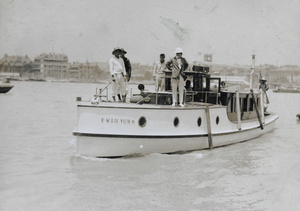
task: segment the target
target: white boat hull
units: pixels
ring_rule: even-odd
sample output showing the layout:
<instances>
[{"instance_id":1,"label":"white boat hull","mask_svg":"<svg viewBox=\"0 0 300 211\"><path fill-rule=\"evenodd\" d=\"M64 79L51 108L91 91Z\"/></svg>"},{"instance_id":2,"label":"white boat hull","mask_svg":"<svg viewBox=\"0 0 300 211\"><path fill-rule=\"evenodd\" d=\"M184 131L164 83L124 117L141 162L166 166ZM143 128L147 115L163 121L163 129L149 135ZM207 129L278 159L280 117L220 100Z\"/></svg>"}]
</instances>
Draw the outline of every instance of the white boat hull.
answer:
<instances>
[{"instance_id":1,"label":"white boat hull","mask_svg":"<svg viewBox=\"0 0 300 211\"><path fill-rule=\"evenodd\" d=\"M181 151L189 151L209 148L208 139L208 131L205 107L201 106L182 108L159 107L149 106L132 107L124 105L126 107L110 106L86 106L78 107L78 118L77 127L73 134L77 137L77 153L83 155L98 157L115 157L124 156L132 154L171 153ZM211 106L210 109L211 134L213 147L223 146L244 141L258 137L272 130L278 116L273 114L266 115L263 131L260 127L258 120L251 120L243 121L239 131L237 123L229 122L226 111L226 107L218 106ZM147 120L146 126L141 127L139 124L139 119L144 116ZM180 123L176 127L173 118L178 118ZM200 126L196 123L201 118ZM215 121L218 117L219 121Z\"/></svg>"}]
</instances>

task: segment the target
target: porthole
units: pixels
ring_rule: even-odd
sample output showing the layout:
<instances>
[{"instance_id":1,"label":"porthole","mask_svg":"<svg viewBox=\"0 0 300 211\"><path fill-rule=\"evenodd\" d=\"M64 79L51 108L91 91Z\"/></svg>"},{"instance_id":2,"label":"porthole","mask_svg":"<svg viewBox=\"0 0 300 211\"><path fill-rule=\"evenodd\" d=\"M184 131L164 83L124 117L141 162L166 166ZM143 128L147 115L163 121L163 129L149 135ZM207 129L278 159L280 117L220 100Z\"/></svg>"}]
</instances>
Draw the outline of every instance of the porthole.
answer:
<instances>
[{"instance_id":1,"label":"porthole","mask_svg":"<svg viewBox=\"0 0 300 211\"><path fill-rule=\"evenodd\" d=\"M218 126L219 122L219 116L217 116L216 119L216 123Z\"/></svg>"},{"instance_id":2,"label":"porthole","mask_svg":"<svg viewBox=\"0 0 300 211\"><path fill-rule=\"evenodd\" d=\"M175 127L178 127L179 123L179 118L177 117L175 117L173 122Z\"/></svg>"},{"instance_id":3,"label":"porthole","mask_svg":"<svg viewBox=\"0 0 300 211\"><path fill-rule=\"evenodd\" d=\"M197 121L198 127L200 127L202 123L202 120L200 116Z\"/></svg>"},{"instance_id":4,"label":"porthole","mask_svg":"<svg viewBox=\"0 0 300 211\"><path fill-rule=\"evenodd\" d=\"M138 123L140 127L144 127L145 126L147 122L145 117L143 116L139 118Z\"/></svg>"}]
</instances>

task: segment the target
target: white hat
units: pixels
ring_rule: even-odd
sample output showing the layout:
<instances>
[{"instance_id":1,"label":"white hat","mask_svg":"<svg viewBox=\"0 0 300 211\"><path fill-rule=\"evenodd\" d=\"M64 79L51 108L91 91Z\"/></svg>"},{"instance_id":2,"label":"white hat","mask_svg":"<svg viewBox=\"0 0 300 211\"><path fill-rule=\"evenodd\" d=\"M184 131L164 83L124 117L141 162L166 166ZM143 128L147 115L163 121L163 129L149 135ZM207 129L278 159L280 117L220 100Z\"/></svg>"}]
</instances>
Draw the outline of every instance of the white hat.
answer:
<instances>
[{"instance_id":1,"label":"white hat","mask_svg":"<svg viewBox=\"0 0 300 211\"><path fill-rule=\"evenodd\" d=\"M125 52L123 53L126 54L128 53L122 48L121 47L121 51Z\"/></svg>"},{"instance_id":2,"label":"white hat","mask_svg":"<svg viewBox=\"0 0 300 211\"><path fill-rule=\"evenodd\" d=\"M183 53L183 52L182 48L178 47L178 49L177 47L174 53Z\"/></svg>"},{"instance_id":3,"label":"white hat","mask_svg":"<svg viewBox=\"0 0 300 211\"><path fill-rule=\"evenodd\" d=\"M113 55L114 53L114 52L118 50L122 51L123 50L119 47L115 47L112 52Z\"/></svg>"}]
</instances>

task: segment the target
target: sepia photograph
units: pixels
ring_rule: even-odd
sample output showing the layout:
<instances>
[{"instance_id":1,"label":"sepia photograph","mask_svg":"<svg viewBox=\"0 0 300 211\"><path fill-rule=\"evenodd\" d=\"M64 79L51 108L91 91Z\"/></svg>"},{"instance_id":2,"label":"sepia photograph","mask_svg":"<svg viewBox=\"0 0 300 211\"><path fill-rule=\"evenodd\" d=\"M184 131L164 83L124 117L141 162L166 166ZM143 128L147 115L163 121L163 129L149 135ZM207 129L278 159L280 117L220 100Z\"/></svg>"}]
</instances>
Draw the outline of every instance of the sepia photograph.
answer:
<instances>
[{"instance_id":1,"label":"sepia photograph","mask_svg":"<svg viewBox=\"0 0 300 211\"><path fill-rule=\"evenodd\" d=\"M300 13L300 0L184 0L64 0L0 0L0 211L68 211L173 210L208 211L231 210L264 211L285 211L300 210Z\"/></svg>"}]
</instances>

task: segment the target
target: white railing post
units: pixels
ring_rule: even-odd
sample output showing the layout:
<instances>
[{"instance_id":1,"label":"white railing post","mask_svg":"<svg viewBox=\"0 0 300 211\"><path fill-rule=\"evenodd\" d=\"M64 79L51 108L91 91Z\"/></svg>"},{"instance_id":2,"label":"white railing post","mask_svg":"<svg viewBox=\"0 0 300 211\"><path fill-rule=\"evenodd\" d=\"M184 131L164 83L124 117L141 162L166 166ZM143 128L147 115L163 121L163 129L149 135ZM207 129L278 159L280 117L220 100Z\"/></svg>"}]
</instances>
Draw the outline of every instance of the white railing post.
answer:
<instances>
[{"instance_id":1,"label":"white railing post","mask_svg":"<svg viewBox=\"0 0 300 211\"><path fill-rule=\"evenodd\" d=\"M212 149L213 147L212 133L211 126L210 118L209 105L207 104L205 105L206 121L207 127L208 139L208 143L209 149Z\"/></svg>"},{"instance_id":2,"label":"white railing post","mask_svg":"<svg viewBox=\"0 0 300 211\"><path fill-rule=\"evenodd\" d=\"M156 89L156 107L158 104L158 89Z\"/></svg>"},{"instance_id":3,"label":"white railing post","mask_svg":"<svg viewBox=\"0 0 300 211\"><path fill-rule=\"evenodd\" d=\"M108 102L108 88L106 88L106 102Z\"/></svg>"},{"instance_id":4,"label":"white railing post","mask_svg":"<svg viewBox=\"0 0 300 211\"><path fill-rule=\"evenodd\" d=\"M194 90L192 93L192 107L194 104Z\"/></svg>"},{"instance_id":5,"label":"white railing post","mask_svg":"<svg viewBox=\"0 0 300 211\"><path fill-rule=\"evenodd\" d=\"M240 131L241 129L241 110L240 106L239 93L240 92L236 91L236 105L237 121L237 126Z\"/></svg>"},{"instance_id":6,"label":"white railing post","mask_svg":"<svg viewBox=\"0 0 300 211\"><path fill-rule=\"evenodd\" d=\"M101 96L102 90L103 89L99 89L99 93L98 98L99 96L99 101L101 104L102 100Z\"/></svg>"},{"instance_id":7,"label":"white railing post","mask_svg":"<svg viewBox=\"0 0 300 211\"><path fill-rule=\"evenodd\" d=\"M253 81L253 76L255 69L254 70L255 66L255 56L253 53L252 58L251 72L250 75L250 89L253 89L253 84L252 79Z\"/></svg>"},{"instance_id":8,"label":"white railing post","mask_svg":"<svg viewBox=\"0 0 300 211\"><path fill-rule=\"evenodd\" d=\"M264 101L263 96L264 98L262 89L260 89L260 100L261 114L262 123L265 124L264 109Z\"/></svg>"}]
</instances>

